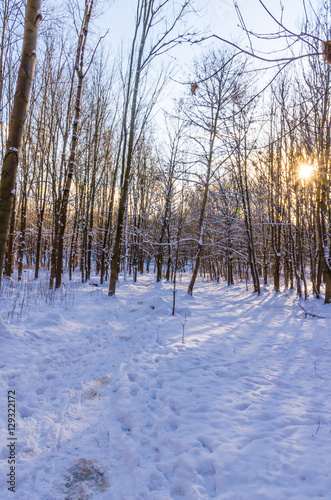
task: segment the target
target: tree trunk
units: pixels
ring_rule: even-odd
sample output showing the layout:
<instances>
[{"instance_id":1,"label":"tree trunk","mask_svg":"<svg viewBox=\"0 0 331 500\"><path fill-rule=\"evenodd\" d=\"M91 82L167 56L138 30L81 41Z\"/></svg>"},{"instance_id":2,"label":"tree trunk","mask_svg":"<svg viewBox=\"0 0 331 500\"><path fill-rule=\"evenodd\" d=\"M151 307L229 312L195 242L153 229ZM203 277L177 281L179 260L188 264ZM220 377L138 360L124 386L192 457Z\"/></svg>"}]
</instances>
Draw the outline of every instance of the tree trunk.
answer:
<instances>
[{"instance_id":1,"label":"tree trunk","mask_svg":"<svg viewBox=\"0 0 331 500\"><path fill-rule=\"evenodd\" d=\"M22 196L21 218L20 225L19 247L18 250L18 280L21 280L22 276L23 268L24 250L25 246L26 230L26 223L27 197L26 184L24 181L24 186Z\"/></svg>"},{"instance_id":2,"label":"tree trunk","mask_svg":"<svg viewBox=\"0 0 331 500\"><path fill-rule=\"evenodd\" d=\"M5 272L6 276L11 277L13 264L13 250L14 238L15 220L16 216L15 201L15 195L14 197L13 208L10 223L10 228L9 233L7 250L6 257L6 261Z\"/></svg>"},{"instance_id":3,"label":"tree trunk","mask_svg":"<svg viewBox=\"0 0 331 500\"><path fill-rule=\"evenodd\" d=\"M92 12L94 0L90 0L85 2L85 10L77 48L76 57L75 69L77 73L78 79L75 107L75 118L73 124L73 128L71 140L71 147L67 169L67 177L62 197L58 222L58 231L56 244L57 248L56 279L55 287L59 288L62 280L63 258L64 238L64 234L66 226L69 197L72 180L75 168L76 148L78 136L78 127L81 111L81 101L83 80L85 75L84 70L84 57L86 42L88 31L88 27Z\"/></svg>"},{"instance_id":4,"label":"tree trunk","mask_svg":"<svg viewBox=\"0 0 331 500\"><path fill-rule=\"evenodd\" d=\"M16 87L12 111L10 119L8 137L2 170L0 188L0 281L1 279L2 271L10 222L15 195L15 185L17 172L19 152L21 145L24 125L26 118L35 64L38 32L41 16L40 10L41 0L27 0L25 15L25 21L22 53Z\"/></svg>"},{"instance_id":5,"label":"tree trunk","mask_svg":"<svg viewBox=\"0 0 331 500\"><path fill-rule=\"evenodd\" d=\"M112 258L111 261L111 273L109 283L109 288L108 295L111 296L115 294L119 270L119 265L120 247L124 218L126 204L128 192L130 175L132 164L134 146L135 126L137 116L138 94L141 73L142 59L147 35L146 31L147 27L145 25L142 34L140 47L139 49L136 69L133 94L132 101L130 123L130 129L125 170L125 174L122 170L122 183L120 197L116 232ZM131 58L133 57L135 41L133 42ZM125 155L125 149L123 149L123 155Z\"/></svg>"}]
</instances>

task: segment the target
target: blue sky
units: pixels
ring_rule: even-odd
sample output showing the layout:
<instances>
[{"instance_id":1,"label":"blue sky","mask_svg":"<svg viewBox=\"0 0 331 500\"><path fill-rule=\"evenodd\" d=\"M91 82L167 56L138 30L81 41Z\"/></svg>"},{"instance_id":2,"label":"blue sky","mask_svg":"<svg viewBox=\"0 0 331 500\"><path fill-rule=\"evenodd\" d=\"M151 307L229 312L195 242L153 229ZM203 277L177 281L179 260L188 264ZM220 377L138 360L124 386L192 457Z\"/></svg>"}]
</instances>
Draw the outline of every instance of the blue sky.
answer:
<instances>
[{"instance_id":1,"label":"blue sky","mask_svg":"<svg viewBox=\"0 0 331 500\"><path fill-rule=\"evenodd\" d=\"M201 29L209 27L212 32L220 36L231 39L236 39L241 35L242 31L238 26L239 22L233 0L198 0L202 8L199 16L189 16L188 23ZM96 23L102 30L110 29L109 40L115 48L124 37L130 38L133 28L136 0L104 0L102 5L103 13ZM274 31L276 27L257 0L237 0L237 3L243 15L247 28L256 31L263 32ZM284 22L291 29L295 29L297 25L297 20L303 16L303 0L283 0L284 10ZM276 17L279 18L281 10L279 2L276 0L265 0L265 4ZM312 4L316 5L316 0L312 0ZM310 0L305 0L306 4Z\"/></svg>"},{"instance_id":2,"label":"blue sky","mask_svg":"<svg viewBox=\"0 0 331 500\"><path fill-rule=\"evenodd\" d=\"M190 15L187 20L187 24L201 30L206 29L226 39L237 41L241 38L240 45L249 49L248 37L243 36L242 29L238 26L239 22L233 0L197 0L203 8L198 16ZM126 41L127 47L130 44L134 27L135 7L138 0L103 0L103 14L95 21L95 25L102 35L109 28L108 40L111 53L116 54L122 41ZM261 33L276 32L278 27L270 18L261 5L258 0L237 0L241 12L247 29ZM193 46L187 45L174 51L168 61L173 62L176 69L174 76L177 80L185 81L192 67L192 62L202 49L197 45ZM290 29L298 31L298 20L304 16L303 0L283 0L284 10L283 14L284 24ZM162 107L169 108L173 96L178 95L184 90L182 85L175 86L170 82L158 108L159 112ZM255 47L270 53L280 49L280 44L277 40L268 44L256 40ZM275 0L264 0L265 4L275 17L280 18L281 10L279 2ZM215 47L221 43L214 39L209 43ZM315 6L317 0L311 0Z\"/></svg>"}]
</instances>

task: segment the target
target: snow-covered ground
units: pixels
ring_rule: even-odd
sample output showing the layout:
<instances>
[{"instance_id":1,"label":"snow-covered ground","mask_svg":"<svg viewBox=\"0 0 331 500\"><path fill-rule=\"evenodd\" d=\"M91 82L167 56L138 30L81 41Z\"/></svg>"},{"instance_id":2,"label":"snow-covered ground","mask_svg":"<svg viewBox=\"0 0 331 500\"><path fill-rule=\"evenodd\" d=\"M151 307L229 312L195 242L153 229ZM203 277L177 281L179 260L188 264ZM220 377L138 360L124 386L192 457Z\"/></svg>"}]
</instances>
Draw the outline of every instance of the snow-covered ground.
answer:
<instances>
[{"instance_id":1,"label":"snow-covered ground","mask_svg":"<svg viewBox=\"0 0 331 500\"><path fill-rule=\"evenodd\" d=\"M107 297L107 287L76 286L74 303L68 306L66 299L42 301L27 309L21 308L19 316L2 311L3 320L0 324L1 409L0 414L0 498L25 500L92 499L126 500L209 499L240 500L331 499L331 307L314 300L301 304L311 315L302 310L293 293L276 294L265 287L259 299L243 287L198 281L193 298L186 294L188 276L179 285L176 314L172 317L172 287L168 283L155 284L153 275L141 277L135 285L130 281L119 283L116 297ZM7 390L16 391L16 494L7 490L6 477L8 473Z\"/></svg>"}]
</instances>

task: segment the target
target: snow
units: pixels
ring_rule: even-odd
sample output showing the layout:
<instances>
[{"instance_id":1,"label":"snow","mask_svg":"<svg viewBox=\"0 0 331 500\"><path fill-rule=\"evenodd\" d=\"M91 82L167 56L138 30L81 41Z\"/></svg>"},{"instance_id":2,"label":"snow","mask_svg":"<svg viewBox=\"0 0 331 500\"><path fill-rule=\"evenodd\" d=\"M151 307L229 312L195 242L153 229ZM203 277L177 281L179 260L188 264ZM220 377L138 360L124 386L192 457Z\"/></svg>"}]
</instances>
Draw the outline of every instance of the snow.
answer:
<instances>
[{"instance_id":1,"label":"snow","mask_svg":"<svg viewBox=\"0 0 331 500\"><path fill-rule=\"evenodd\" d=\"M6 324L5 324L1 318L0 319L0 339L5 338L9 339L10 337L11 339L11 334L9 329Z\"/></svg>"},{"instance_id":2,"label":"snow","mask_svg":"<svg viewBox=\"0 0 331 500\"><path fill-rule=\"evenodd\" d=\"M96 499L119 500L215 499L234 500L265 500L330 498L331 484L331 396L331 369L330 306L313 299L299 304L293 292L274 293L265 286L259 298L240 285L230 287L198 280L193 297L185 293L190 276L184 274L176 295L176 314L172 317L172 284L154 282L155 276L140 276L135 284L129 281L119 283L116 296L108 297L108 283L101 285L98 278L92 278L90 284L76 285L68 292L58 291L52 299L35 300L18 315L2 312L2 317L12 319L11 323L0 322L1 411L0 416L0 498L25 500ZM8 491L4 479L9 472L7 440L7 390L16 390L17 481L15 494ZM75 295L74 302L65 308L64 293ZM182 344L184 318L186 343ZM20 281L20 298L25 288Z\"/></svg>"}]
</instances>

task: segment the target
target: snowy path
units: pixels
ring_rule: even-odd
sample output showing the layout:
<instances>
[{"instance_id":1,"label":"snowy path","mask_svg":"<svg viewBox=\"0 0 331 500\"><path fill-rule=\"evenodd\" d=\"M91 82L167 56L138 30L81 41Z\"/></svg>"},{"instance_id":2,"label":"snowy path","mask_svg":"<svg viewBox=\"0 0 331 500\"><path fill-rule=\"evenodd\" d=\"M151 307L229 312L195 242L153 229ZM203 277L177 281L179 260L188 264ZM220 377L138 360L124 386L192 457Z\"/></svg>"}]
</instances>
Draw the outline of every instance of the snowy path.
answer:
<instances>
[{"instance_id":1,"label":"snowy path","mask_svg":"<svg viewBox=\"0 0 331 500\"><path fill-rule=\"evenodd\" d=\"M140 278L137 284L122 284L116 297L109 299L104 289L85 286L78 291L74 307L68 310L49 308L22 323L0 327L9 338L1 338L1 392L6 395L9 388L17 391L18 455L16 496L8 492L4 480L8 469L6 444L5 400L1 397L0 497L23 500L94 499L125 500L143 499L152 500L181 499L267 500L331 498L331 370L331 320L305 316L291 295L266 292L258 299L242 287L228 287L200 282L193 298L185 293L186 283L178 293L176 316L171 316L171 288L168 284L155 285L150 278ZM182 326L186 315L185 344L181 344Z\"/></svg>"}]
</instances>

